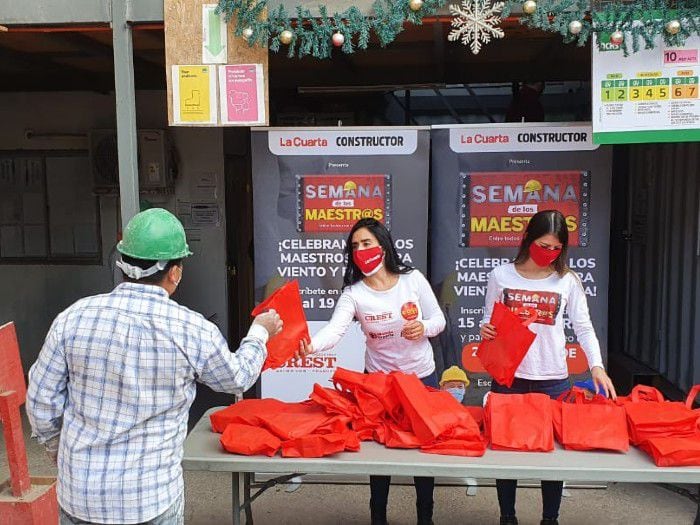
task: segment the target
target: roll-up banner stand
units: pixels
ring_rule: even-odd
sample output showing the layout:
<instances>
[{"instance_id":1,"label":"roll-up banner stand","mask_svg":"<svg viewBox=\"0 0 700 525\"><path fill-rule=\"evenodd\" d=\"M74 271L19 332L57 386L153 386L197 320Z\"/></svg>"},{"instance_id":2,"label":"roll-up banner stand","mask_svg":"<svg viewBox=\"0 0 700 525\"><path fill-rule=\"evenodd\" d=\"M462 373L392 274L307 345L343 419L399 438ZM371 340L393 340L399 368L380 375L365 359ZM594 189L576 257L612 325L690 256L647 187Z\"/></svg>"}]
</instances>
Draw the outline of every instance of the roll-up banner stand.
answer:
<instances>
[{"instance_id":1,"label":"roll-up banner stand","mask_svg":"<svg viewBox=\"0 0 700 525\"><path fill-rule=\"evenodd\" d=\"M463 366L472 380L465 399L471 404L480 404L491 383L476 354L489 272L496 266L513 260L530 217L539 210L558 209L566 218L570 236L569 265L581 278L588 300L592 320L606 359L611 168L612 152L609 147L597 147L592 142L592 130L589 124L524 124L437 126L432 129L431 281L448 320L446 329L434 345L439 370L455 364ZM576 379L582 379L588 370L588 364L567 319L567 354L570 373ZM548 309L547 297L522 290L514 300L542 311Z\"/></svg>"},{"instance_id":2,"label":"roll-up banner stand","mask_svg":"<svg viewBox=\"0 0 700 525\"><path fill-rule=\"evenodd\" d=\"M383 222L391 232L398 252L404 262L427 272L429 128L372 128L283 129L279 128L256 129L252 131L255 258L255 295L258 303L287 280L298 279L311 334L317 331L329 320L341 291L346 262L344 248L350 228L360 218L373 217ZM306 400L315 383L330 385L329 380L337 366L363 371L364 367L365 339L357 323L353 323L349 332L334 350L299 360L290 360L285 367L263 372L260 396L292 401Z\"/></svg>"}]
</instances>

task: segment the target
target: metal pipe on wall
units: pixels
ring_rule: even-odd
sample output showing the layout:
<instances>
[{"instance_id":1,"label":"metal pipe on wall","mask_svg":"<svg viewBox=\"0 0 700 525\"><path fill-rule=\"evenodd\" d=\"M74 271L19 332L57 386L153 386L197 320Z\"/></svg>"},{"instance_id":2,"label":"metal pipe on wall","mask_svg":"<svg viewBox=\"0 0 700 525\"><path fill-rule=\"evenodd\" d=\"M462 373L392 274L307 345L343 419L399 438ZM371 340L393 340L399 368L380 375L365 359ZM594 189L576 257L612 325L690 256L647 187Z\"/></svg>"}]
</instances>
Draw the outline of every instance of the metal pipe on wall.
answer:
<instances>
[{"instance_id":1,"label":"metal pipe on wall","mask_svg":"<svg viewBox=\"0 0 700 525\"><path fill-rule=\"evenodd\" d=\"M122 229L133 216L139 212L139 187L137 141L137 126L136 119L132 29L127 19L128 8L127 4L128 0L112 0L112 25L115 81L116 118L120 197Z\"/></svg>"}]
</instances>

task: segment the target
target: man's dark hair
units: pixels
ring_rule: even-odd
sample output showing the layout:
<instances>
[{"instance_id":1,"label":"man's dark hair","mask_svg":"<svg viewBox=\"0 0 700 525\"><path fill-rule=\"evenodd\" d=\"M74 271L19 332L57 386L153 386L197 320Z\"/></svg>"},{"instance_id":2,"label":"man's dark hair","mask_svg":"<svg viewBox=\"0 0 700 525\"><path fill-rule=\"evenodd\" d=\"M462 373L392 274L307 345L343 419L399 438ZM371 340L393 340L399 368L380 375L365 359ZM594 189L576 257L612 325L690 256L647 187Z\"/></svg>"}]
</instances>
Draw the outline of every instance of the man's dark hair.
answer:
<instances>
[{"instance_id":1,"label":"man's dark hair","mask_svg":"<svg viewBox=\"0 0 700 525\"><path fill-rule=\"evenodd\" d=\"M152 275L137 280L131 278L122 271L125 282L156 285L161 284L169 271L174 266L182 266L182 259L170 260L164 269L159 271ZM122 261L130 265L138 267L145 270L155 265L157 261L138 259L121 254Z\"/></svg>"}]
</instances>

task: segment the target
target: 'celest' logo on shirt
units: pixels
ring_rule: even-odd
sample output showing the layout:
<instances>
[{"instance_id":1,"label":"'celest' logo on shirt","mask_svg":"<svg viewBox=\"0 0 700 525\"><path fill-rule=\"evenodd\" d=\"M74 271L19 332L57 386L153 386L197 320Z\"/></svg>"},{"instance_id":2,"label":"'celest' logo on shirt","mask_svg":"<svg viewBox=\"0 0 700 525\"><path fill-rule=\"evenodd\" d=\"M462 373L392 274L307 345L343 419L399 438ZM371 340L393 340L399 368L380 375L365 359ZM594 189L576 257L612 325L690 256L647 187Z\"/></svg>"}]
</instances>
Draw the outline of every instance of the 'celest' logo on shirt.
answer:
<instances>
[{"instance_id":1,"label":"'celest' logo on shirt","mask_svg":"<svg viewBox=\"0 0 700 525\"><path fill-rule=\"evenodd\" d=\"M417 305L413 302L407 302L402 306L401 310L401 314L404 319L408 321L414 320L418 318L419 312Z\"/></svg>"},{"instance_id":2,"label":"'celest' logo on shirt","mask_svg":"<svg viewBox=\"0 0 700 525\"><path fill-rule=\"evenodd\" d=\"M386 312L378 314L368 314L364 316L365 321L370 322L380 322L384 321L391 320L393 316L391 312Z\"/></svg>"}]
</instances>

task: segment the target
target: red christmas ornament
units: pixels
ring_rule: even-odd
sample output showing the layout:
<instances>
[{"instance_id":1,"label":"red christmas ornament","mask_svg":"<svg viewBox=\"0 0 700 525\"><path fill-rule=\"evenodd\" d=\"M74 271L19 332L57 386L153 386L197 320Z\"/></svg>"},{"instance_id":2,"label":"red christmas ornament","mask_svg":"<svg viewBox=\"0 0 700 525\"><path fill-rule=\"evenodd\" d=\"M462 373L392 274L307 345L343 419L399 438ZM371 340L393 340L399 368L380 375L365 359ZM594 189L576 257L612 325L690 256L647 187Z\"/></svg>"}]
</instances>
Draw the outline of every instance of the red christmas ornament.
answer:
<instances>
[{"instance_id":1,"label":"red christmas ornament","mask_svg":"<svg viewBox=\"0 0 700 525\"><path fill-rule=\"evenodd\" d=\"M333 34L332 39L333 45L336 47L342 47L345 41L345 38L343 34L339 32L337 32Z\"/></svg>"},{"instance_id":2,"label":"red christmas ornament","mask_svg":"<svg viewBox=\"0 0 700 525\"><path fill-rule=\"evenodd\" d=\"M615 45L621 45L624 39L624 35L621 31L617 30L610 35L610 43L614 44Z\"/></svg>"}]
</instances>

